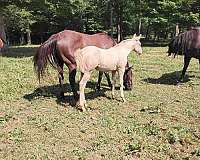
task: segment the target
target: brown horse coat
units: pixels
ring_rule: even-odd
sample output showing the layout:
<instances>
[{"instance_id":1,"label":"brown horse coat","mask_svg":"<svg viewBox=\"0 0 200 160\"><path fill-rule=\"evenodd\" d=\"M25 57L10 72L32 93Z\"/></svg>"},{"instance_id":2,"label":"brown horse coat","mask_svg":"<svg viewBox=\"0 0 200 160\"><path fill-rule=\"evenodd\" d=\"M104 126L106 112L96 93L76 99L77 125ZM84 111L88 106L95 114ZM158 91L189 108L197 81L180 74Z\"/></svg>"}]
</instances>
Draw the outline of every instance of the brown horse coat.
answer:
<instances>
[{"instance_id":1,"label":"brown horse coat","mask_svg":"<svg viewBox=\"0 0 200 160\"><path fill-rule=\"evenodd\" d=\"M66 64L69 69L69 80L74 96L74 97L77 101L78 97L75 80L76 72L76 68L77 66L75 61L74 56L75 51L79 48L82 48L86 46L96 46L102 48L109 48L115 45L116 44L114 40L109 36L105 33L99 33L91 35L81 33L69 30L64 30L64 31L57 33L53 35L39 47L39 48L33 59L34 63L35 70L38 75L39 81L41 78L45 73L45 69L47 68L47 64L50 63L59 73L59 80L62 91L61 94L62 98L64 96L64 92L63 83L64 79L63 72L63 65Z\"/></svg>"},{"instance_id":2,"label":"brown horse coat","mask_svg":"<svg viewBox=\"0 0 200 160\"><path fill-rule=\"evenodd\" d=\"M3 42L0 37L0 49L3 48Z\"/></svg>"}]
</instances>

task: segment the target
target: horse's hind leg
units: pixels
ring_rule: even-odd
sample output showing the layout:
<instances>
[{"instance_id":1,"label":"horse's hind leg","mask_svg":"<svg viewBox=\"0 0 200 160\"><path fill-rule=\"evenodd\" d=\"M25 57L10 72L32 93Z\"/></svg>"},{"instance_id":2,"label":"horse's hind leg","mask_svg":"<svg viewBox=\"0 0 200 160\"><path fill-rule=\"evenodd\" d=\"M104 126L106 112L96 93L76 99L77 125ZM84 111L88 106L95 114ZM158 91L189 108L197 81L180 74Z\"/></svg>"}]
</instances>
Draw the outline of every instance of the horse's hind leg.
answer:
<instances>
[{"instance_id":1,"label":"horse's hind leg","mask_svg":"<svg viewBox=\"0 0 200 160\"><path fill-rule=\"evenodd\" d=\"M105 75L107 79L108 85L112 90L112 84L110 80L110 77L108 72L104 72Z\"/></svg>"},{"instance_id":2,"label":"horse's hind leg","mask_svg":"<svg viewBox=\"0 0 200 160\"><path fill-rule=\"evenodd\" d=\"M84 90L86 86L87 81L90 79L90 72L87 72L83 74L82 74L81 78L82 76L80 83L79 81L80 95L80 100L79 98L81 110L84 111L86 110L84 106L86 103L85 97Z\"/></svg>"},{"instance_id":3,"label":"horse's hind leg","mask_svg":"<svg viewBox=\"0 0 200 160\"><path fill-rule=\"evenodd\" d=\"M100 90L100 86L102 78L103 72L101 71L99 71L99 75L98 79L97 86L96 85L97 90Z\"/></svg>"},{"instance_id":4,"label":"horse's hind leg","mask_svg":"<svg viewBox=\"0 0 200 160\"><path fill-rule=\"evenodd\" d=\"M76 73L76 69L71 70L73 69L69 69L69 80L70 84L74 97L75 101L78 101L79 97L77 92L75 80Z\"/></svg>"},{"instance_id":5,"label":"horse's hind leg","mask_svg":"<svg viewBox=\"0 0 200 160\"><path fill-rule=\"evenodd\" d=\"M123 91L123 77L125 69L124 70L120 70L119 72L120 80L120 94L123 101L124 102L126 102Z\"/></svg>"},{"instance_id":6,"label":"horse's hind leg","mask_svg":"<svg viewBox=\"0 0 200 160\"><path fill-rule=\"evenodd\" d=\"M180 82L182 80L184 76L190 62L191 58L192 57L186 57L185 55L184 60L184 65L181 76L179 80Z\"/></svg>"},{"instance_id":7,"label":"horse's hind leg","mask_svg":"<svg viewBox=\"0 0 200 160\"><path fill-rule=\"evenodd\" d=\"M61 98L64 98L64 89L63 85L64 81L63 68L63 63L61 64L60 65L61 70L60 70L58 75L59 79L60 86L61 90L60 94Z\"/></svg>"}]
</instances>

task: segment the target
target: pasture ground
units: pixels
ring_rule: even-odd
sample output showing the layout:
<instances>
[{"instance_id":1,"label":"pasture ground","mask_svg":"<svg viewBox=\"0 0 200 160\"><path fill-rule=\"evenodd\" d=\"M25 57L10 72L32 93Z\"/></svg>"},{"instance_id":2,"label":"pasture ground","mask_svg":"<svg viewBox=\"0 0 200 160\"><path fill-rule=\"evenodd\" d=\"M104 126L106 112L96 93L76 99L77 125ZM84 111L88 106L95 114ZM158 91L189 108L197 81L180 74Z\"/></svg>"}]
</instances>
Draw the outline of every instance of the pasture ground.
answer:
<instances>
[{"instance_id":1,"label":"pasture ground","mask_svg":"<svg viewBox=\"0 0 200 160\"><path fill-rule=\"evenodd\" d=\"M64 159L68 160L85 159L97 160L102 159L110 160L151 159L189 159L193 160L200 159L200 75L198 61L193 58L189 67L184 81L181 85L177 86L176 81L182 69L183 63L183 57L179 56L175 58L167 57L167 47L143 47L143 54L139 57L132 54L128 57L134 68L134 89L131 91L125 91L125 95L127 102L123 104L120 100L119 90L116 91L116 99L110 99L111 93L104 78L100 92L93 91L97 80L97 72L94 72L93 76L86 88L86 95L88 106L87 111L83 113L68 104L72 99L68 79L67 69L65 69L66 92L64 101L59 98L59 87L57 77L57 73L51 68L48 70L49 74L41 84L39 84L33 71L32 54L35 49L33 45L32 49L15 47L10 49L7 54L0 57L0 159L4 160L17 159Z\"/></svg>"}]
</instances>

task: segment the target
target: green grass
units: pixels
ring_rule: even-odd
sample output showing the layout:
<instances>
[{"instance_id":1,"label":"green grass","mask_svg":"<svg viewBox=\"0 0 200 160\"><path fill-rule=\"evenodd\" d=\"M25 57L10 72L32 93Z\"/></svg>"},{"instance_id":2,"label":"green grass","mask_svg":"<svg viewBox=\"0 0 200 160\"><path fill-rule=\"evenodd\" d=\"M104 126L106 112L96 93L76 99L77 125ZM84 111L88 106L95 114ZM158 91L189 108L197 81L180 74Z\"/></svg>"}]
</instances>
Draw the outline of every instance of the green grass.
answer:
<instances>
[{"instance_id":1,"label":"green grass","mask_svg":"<svg viewBox=\"0 0 200 160\"><path fill-rule=\"evenodd\" d=\"M198 61L193 59L189 67L183 84L179 86L176 85L176 81L181 72L183 64L183 57L179 56L174 59L167 56L165 47L143 47L144 53L140 57L133 55L129 55L129 59L134 69L134 87L132 91L125 91L125 96L127 101L124 105L120 100L119 90L116 91L116 99L111 99L111 92L108 88L104 77L101 92L94 92L94 86L97 80L97 72L94 72L86 90L86 94L88 106L87 111L83 113L68 104L72 99L68 79L67 68L65 73L66 91L64 100L59 100L59 88L57 74L54 70L49 69L50 76L48 76L39 84L33 70L32 55L35 50L34 45L32 49L20 48L13 48L4 56L0 57L0 147L0 159L98 159L117 159L121 160L132 159L200 159L200 87L200 77Z\"/></svg>"}]
</instances>

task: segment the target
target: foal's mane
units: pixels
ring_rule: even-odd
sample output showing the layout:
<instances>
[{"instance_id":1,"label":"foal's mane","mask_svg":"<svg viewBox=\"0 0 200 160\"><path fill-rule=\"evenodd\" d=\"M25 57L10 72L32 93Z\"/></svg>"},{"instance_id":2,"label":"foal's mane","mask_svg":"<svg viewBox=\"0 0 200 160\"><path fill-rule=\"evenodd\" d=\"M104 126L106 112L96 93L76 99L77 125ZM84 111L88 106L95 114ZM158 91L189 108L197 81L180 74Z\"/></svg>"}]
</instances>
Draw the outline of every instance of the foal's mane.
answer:
<instances>
[{"instance_id":1,"label":"foal's mane","mask_svg":"<svg viewBox=\"0 0 200 160\"><path fill-rule=\"evenodd\" d=\"M127 39L125 40L124 40L114 46L115 47L122 46L126 44L126 42L131 41L137 41L133 39Z\"/></svg>"}]
</instances>

